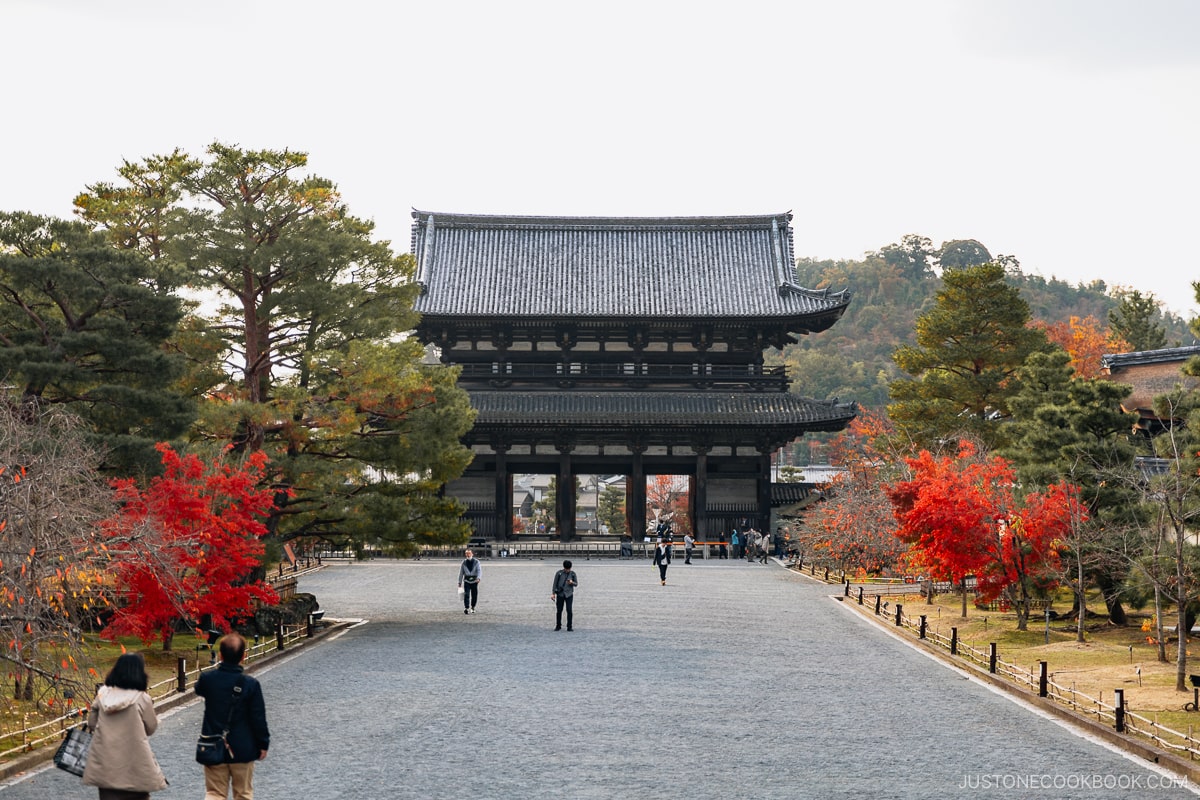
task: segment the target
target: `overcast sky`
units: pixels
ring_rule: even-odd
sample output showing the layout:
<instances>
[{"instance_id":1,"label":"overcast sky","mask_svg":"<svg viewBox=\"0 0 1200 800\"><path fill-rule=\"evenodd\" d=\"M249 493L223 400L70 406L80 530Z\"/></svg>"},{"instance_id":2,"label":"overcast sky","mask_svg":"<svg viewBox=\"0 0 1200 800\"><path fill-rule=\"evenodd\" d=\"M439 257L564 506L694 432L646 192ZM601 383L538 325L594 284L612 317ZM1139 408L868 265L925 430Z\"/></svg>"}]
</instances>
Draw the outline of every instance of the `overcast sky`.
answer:
<instances>
[{"instance_id":1,"label":"overcast sky","mask_svg":"<svg viewBox=\"0 0 1200 800\"><path fill-rule=\"evenodd\" d=\"M373 220L399 253L409 250L410 209L489 214L678 216L793 212L797 256L853 259L914 232L934 240L977 238L993 253L1015 255L1028 274L1141 288L1188 317L1198 312L1190 282L1200 279L1196 240L1200 206L1200 3L1189 0L927 0L841 0L715 3L606 0L602 2L363 2L359 0L0 0L0 65L6 78L0 157L0 209L70 216L72 197L88 183L114 180L118 164L181 147L198 155L211 141L309 152L311 171L336 182L353 214Z\"/></svg>"}]
</instances>

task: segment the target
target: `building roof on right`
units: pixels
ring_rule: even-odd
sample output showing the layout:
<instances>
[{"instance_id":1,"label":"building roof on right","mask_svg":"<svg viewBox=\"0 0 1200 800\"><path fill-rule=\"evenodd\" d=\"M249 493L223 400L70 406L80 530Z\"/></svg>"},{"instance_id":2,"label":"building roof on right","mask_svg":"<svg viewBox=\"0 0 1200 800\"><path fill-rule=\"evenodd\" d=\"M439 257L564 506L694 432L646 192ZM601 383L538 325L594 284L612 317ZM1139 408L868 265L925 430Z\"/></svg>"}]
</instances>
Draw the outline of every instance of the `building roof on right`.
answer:
<instances>
[{"instance_id":1,"label":"building roof on right","mask_svg":"<svg viewBox=\"0 0 1200 800\"><path fill-rule=\"evenodd\" d=\"M1185 375L1181 371L1183 364L1193 357L1200 356L1200 345L1103 355L1101 359L1102 373L1113 382L1131 385L1131 393L1122 403L1122 409L1127 412L1139 414L1140 420L1137 427L1151 433L1159 431L1164 421L1159 419L1153 410L1154 398L1168 393L1180 386L1191 389L1200 388L1200 379Z\"/></svg>"}]
</instances>

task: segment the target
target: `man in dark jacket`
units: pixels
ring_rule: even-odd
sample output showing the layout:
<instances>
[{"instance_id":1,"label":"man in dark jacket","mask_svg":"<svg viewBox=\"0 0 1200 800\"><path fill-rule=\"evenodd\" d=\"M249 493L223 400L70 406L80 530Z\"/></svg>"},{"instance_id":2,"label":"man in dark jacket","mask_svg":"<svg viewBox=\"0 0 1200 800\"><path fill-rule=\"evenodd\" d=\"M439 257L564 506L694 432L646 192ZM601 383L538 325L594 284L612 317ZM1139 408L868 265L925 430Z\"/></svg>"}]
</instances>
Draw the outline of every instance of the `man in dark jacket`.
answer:
<instances>
[{"instance_id":1,"label":"man in dark jacket","mask_svg":"<svg viewBox=\"0 0 1200 800\"><path fill-rule=\"evenodd\" d=\"M245 675L241 663L244 657L246 645L244 638L235 632L222 637L219 647L221 662L216 669L202 673L195 687L196 694L206 699L202 728L202 734L219 734L228 726L226 763L214 766L205 766L205 800L226 800L232 787L233 800L253 800L253 776L254 762L266 758L269 747L269 732L261 686L255 678ZM239 697L235 702L235 690L240 689Z\"/></svg>"},{"instance_id":2,"label":"man in dark jacket","mask_svg":"<svg viewBox=\"0 0 1200 800\"><path fill-rule=\"evenodd\" d=\"M578 579L570 560L564 560L562 569L556 572L552 585L552 591L551 598L556 602L556 623L555 632L562 629L562 615L565 606L567 614L567 632L573 631L573 592L578 583Z\"/></svg>"}]
</instances>

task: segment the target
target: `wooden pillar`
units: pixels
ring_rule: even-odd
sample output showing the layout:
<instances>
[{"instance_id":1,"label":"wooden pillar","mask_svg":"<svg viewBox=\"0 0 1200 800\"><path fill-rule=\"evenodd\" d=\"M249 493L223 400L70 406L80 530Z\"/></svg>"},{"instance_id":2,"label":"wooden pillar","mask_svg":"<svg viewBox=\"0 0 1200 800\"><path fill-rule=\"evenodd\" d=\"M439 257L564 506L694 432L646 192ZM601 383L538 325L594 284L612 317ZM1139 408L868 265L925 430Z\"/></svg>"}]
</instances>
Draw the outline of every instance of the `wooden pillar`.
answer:
<instances>
[{"instance_id":1,"label":"wooden pillar","mask_svg":"<svg viewBox=\"0 0 1200 800\"><path fill-rule=\"evenodd\" d=\"M570 449L560 447L559 467L557 477L556 500L556 523L560 541L570 541L574 539L576 534L575 525L576 503L574 479Z\"/></svg>"},{"instance_id":2,"label":"wooden pillar","mask_svg":"<svg viewBox=\"0 0 1200 800\"><path fill-rule=\"evenodd\" d=\"M627 477L626 496L626 512L628 531L635 541L641 541L646 535L646 478L643 460L644 447L635 445L633 449L631 474Z\"/></svg>"},{"instance_id":3,"label":"wooden pillar","mask_svg":"<svg viewBox=\"0 0 1200 800\"><path fill-rule=\"evenodd\" d=\"M507 445L494 445L495 453L495 481L496 539L508 540L513 537L512 522L512 476L508 469L506 459Z\"/></svg>"},{"instance_id":4,"label":"wooden pillar","mask_svg":"<svg viewBox=\"0 0 1200 800\"><path fill-rule=\"evenodd\" d=\"M758 520L754 523L760 532L770 534L771 518L771 474L770 451L760 451L757 481L757 510Z\"/></svg>"},{"instance_id":5,"label":"wooden pillar","mask_svg":"<svg viewBox=\"0 0 1200 800\"><path fill-rule=\"evenodd\" d=\"M691 495L693 528L693 534L699 541L707 541L714 538L708 529L707 506L707 459L708 447L697 447L696 463Z\"/></svg>"}]
</instances>

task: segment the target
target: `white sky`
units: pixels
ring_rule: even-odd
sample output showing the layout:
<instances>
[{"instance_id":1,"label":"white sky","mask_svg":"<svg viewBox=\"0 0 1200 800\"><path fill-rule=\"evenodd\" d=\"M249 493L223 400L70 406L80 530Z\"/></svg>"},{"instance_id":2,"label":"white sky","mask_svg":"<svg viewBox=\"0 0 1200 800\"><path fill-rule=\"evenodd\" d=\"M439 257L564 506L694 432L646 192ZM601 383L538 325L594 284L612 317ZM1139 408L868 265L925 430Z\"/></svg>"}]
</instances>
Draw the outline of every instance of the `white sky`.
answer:
<instances>
[{"instance_id":1,"label":"white sky","mask_svg":"<svg viewBox=\"0 0 1200 800\"><path fill-rule=\"evenodd\" d=\"M0 139L0 209L70 216L72 197L88 183L115 180L118 164L181 147L197 155L214 139L243 146L307 151L312 172L336 181L353 214L375 220L380 237L407 252L412 208L445 212L553 215L692 215L794 212L797 256L854 259L913 232L941 241L974 237L996 254L1015 254L1028 274L1141 288L1188 316L1198 312L1190 283L1200 279L1196 242L1200 205L1200 3L1189 0L790 0L713 3L607 0L600 2L221 0L0 0L0 67L6 77Z\"/></svg>"}]
</instances>

